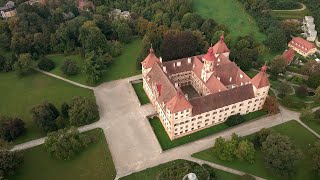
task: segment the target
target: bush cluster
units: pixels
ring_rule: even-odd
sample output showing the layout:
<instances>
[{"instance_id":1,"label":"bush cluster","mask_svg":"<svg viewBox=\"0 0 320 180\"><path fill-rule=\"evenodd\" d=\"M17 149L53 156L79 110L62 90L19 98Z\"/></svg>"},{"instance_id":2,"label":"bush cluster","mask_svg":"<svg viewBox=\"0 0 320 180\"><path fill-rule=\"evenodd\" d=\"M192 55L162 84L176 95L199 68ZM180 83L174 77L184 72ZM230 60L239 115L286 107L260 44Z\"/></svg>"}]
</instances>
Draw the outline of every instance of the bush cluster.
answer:
<instances>
[{"instance_id":1,"label":"bush cluster","mask_svg":"<svg viewBox=\"0 0 320 180\"><path fill-rule=\"evenodd\" d=\"M237 115L233 115L229 117L228 118L225 122L229 127L231 127L242 123L245 122L245 118L241 115L239 114L235 114Z\"/></svg>"}]
</instances>

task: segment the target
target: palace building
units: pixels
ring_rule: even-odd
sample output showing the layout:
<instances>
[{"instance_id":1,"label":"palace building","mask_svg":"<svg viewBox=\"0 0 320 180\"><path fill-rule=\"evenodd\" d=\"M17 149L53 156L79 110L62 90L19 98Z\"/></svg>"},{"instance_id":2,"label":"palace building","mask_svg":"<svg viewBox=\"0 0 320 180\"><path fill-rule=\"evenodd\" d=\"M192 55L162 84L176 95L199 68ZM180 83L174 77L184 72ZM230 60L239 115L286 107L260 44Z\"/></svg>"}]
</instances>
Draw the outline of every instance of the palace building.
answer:
<instances>
[{"instance_id":1,"label":"palace building","mask_svg":"<svg viewBox=\"0 0 320 180\"><path fill-rule=\"evenodd\" d=\"M295 37L288 43L288 47L293 49L296 52L304 57L310 56L311 55L317 52L317 50L316 46L312 43L300 37Z\"/></svg>"},{"instance_id":2,"label":"palace building","mask_svg":"<svg viewBox=\"0 0 320 180\"><path fill-rule=\"evenodd\" d=\"M230 51L224 41L224 36L222 35L218 43L211 47L206 54L170 61L166 62L162 62L162 57L158 58L151 47L149 54L142 63L143 87L152 104L156 110L163 126L171 140L193 133L198 131L224 122L230 115L240 114L242 115L262 109L269 90L270 85L266 73L267 66L265 64L259 73L254 78L250 78L233 62L229 60Z\"/></svg>"}]
</instances>

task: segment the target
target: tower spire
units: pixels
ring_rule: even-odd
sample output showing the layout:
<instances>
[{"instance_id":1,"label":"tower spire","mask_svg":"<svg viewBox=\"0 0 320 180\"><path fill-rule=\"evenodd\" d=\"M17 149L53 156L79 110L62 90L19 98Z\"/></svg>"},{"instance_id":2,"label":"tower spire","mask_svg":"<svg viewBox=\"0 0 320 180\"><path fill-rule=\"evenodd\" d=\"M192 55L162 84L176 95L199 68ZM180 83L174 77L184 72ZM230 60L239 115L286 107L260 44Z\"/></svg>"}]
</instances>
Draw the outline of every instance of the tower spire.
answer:
<instances>
[{"instance_id":1,"label":"tower spire","mask_svg":"<svg viewBox=\"0 0 320 180\"><path fill-rule=\"evenodd\" d=\"M149 50L150 53L154 54L154 50L151 42L151 46Z\"/></svg>"}]
</instances>

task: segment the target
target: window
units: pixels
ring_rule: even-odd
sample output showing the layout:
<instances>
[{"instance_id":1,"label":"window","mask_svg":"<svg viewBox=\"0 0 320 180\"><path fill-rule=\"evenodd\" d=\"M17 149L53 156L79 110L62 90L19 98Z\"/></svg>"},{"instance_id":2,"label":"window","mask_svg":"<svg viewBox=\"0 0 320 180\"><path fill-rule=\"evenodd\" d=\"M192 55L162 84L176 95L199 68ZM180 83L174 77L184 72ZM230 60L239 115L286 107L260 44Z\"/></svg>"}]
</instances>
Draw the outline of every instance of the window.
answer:
<instances>
[{"instance_id":1,"label":"window","mask_svg":"<svg viewBox=\"0 0 320 180\"><path fill-rule=\"evenodd\" d=\"M175 133L176 136L178 133Z\"/></svg>"},{"instance_id":2,"label":"window","mask_svg":"<svg viewBox=\"0 0 320 180\"><path fill-rule=\"evenodd\" d=\"M255 102L256 102L260 99L256 99Z\"/></svg>"},{"instance_id":3,"label":"window","mask_svg":"<svg viewBox=\"0 0 320 180\"><path fill-rule=\"evenodd\" d=\"M225 113L225 117L227 114L228 113Z\"/></svg>"},{"instance_id":4,"label":"window","mask_svg":"<svg viewBox=\"0 0 320 180\"><path fill-rule=\"evenodd\" d=\"M229 108L226 108L225 111L229 110Z\"/></svg>"},{"instance_id":5,"label":"window","mask_svg":"<svg viewBox=\"0 0 320 180\"><path fill-rule=\"evenodd\" d=\"M211 113L214 115L218 113L216 112Z\"/></svg>"},{"instance_id":6,"label":"window","mask_svg":"<svg viewBox=\"0 0 320 180\"><path fill-rule=\"evenodd\" d=\"M235 113L235 111L232 111L231 114Z\"/></svg>"},{"instance_id":7,"label":"window","mask_svg":"<svg viewBox=\"0 0 320 180\"><path fill-rule=\"evenodd\" d=\"M205 122L208 122L209 120L210 119L206 119Z\"/></svg>"},{"instance_id":8,"label":"window","mask_svg":"<svg viewBox=\"0 0 320 180\"><path fill-rule=\"evenodd\" d=\"M200 126L199 124L198 128L202 127Z\"/></svg>"},{"instance_id":9,"label":"window","mask_svg":"<svg viewBox=\"0 0 320 180\"><path fill-rule=\"evenodd\" d=\"M201 119L202 117L203 116L199 116L198 119Z\"/></svg>"},{"instance_id":10,"label":"window","mask_svg":"<svg viewBox=\"0 0 320 180\"><path fill-rule=\"evenodd\" d=\"M207 117L211 114L206 114L205 117Z\"/></svg>"},{"instance_id":11,"label":"window","mask_svg":"<svg viewBox=\"0 0 320 180\"><path fill-rule=\"evenodd\" d=\"M209 125L207 124L209 123L205 123L205 126Z\"/></svg>"},{"instance_id":12,"label":"window","mask_svg":"<svg viewBox=\"0 0 320 180\"><path fill-rule=\"evenodd\" d=\"M192 118L191 121L195 121L195 118Z\"/></svg>"},{"instance_id":13,"label":"window","mask_svg":"<svg viewBox=\"0 0 320 180\"><path fill-rule=\"evenodd\" d=\"M178 129L175 129L176 132Z\"/></svg>"},{"instance_id":14,"label":"window","mask_svg":"<svg viewBox=\"0 0 320 180\"><path fill-rule=\"evenodd\" d=\"M218 111L221 112L223 112L223 110Z\"/></svg>"},{"instance_id":15,"label":"window","mask_svg":"<svg viewBox=\"0 0 320 180\"><path fill-rule=\"evenodd\" d=\"M239 106L241 106L239 107L243 106L243 104L242 102Z\"/></svg>"},{"instance_id":16,"label":"window","mask_svg":"<svg viewBox=\"0 0 320 180\"><path fill-rule=\"evenodd\" d=\"M194 130L194 128L191 128L191 130Z\"/></svg>"},{"instance_id":17,"label":"window","mask_svg":"<svg viewBox=\"0 0 320 180\"><path fill-rule=\"evenodd\" d=\"M252 103L252 101L249 101L248 104Z\"/></svg>"},{"instance_id":18,"label":"window","mask_svg":"<svg viewBox=\"0 0 320 180\"><path fill-rule=\"evenodd\" d=\"M183 129L183 127L180 127L180 129Z\"/></svg>"},{"instance_id":19,"label":"window","mask_svg":"<svg viewBox=\"0 0 320 180\"><path fill-rule=\"evenodd\" d=\"M174 126L177 126L179 124L174 124Z\"/></svg>"},{"instance_id":20,"label":"window","mask_svg":"<svg viewBox=\"0 0 320 180\"><path fill-rule=\"evenodd\" d=\"M181 122L180 125L184 124L184 122Z\"/></svg>"},{"instance_id":21,"label":"window","mask_svg":"<svg viewBox=\"0 0 320 180\"><path fill-rule=\"evenodd\" d=\"M186 125L185 128L188 128L188 125Z\"/></svg>"},{"instance_id":22,"label":"window","mask_svg":"<svg viewBox=\"0 0 320 180\"><path fill-rule=\"evenodd\" d=\"M188 130L185 130L185 132L188 132Z\"/></svg>"},{"instance_id":23,"label":"window","mask_svg":"<svg viewBox=\"0 0 320 180\"><path fill-rule=\"evenodd\" d=\"M232 105L232 109L236 108L235 104L233 107Z\"/></svg>"},{"instance_id":24,"label":"window","mask_svg":"<svg viewBox=\"0 0 320 180\"><path fill-rule=\"evenodd\" d=\"M201 124L202 122L203 121L199 121L198 123L197 121L197 124Z\"/></svg>"}]
</instances>

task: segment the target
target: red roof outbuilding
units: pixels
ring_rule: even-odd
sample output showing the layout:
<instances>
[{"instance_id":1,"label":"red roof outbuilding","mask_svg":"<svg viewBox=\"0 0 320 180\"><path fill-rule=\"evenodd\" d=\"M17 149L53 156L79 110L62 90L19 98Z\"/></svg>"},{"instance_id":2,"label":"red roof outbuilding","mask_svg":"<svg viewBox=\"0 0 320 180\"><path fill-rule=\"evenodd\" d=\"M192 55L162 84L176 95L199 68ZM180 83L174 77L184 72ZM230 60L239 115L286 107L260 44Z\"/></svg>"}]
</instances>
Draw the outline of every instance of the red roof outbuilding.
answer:
<instances>
[{"instance_id":1,"label":"red roof outbuilding","mask_svg":"<svg viewBox=\"0 0 320 180\"><path fill-rule=\"evenodd\" d=\"M291 45L300 50L306 53L307 53L312 49L316 48L316 46L312 43L300 37L296 37L292 39L289 43L289 45Z\"/></svg>"},{"instance_id":2,"label":"red roof outbuilding","mask_svg":"<svg viewBox=\"0 0 320 180\"><path fill-rule=\"evenodd\" d=\"M290 49L285 51L282 55L282 56L285 60L286 58L287 64L290 64L294 57L295 57L295 53L293 49L291 47Z\"/></svg>"}]
</instances>

